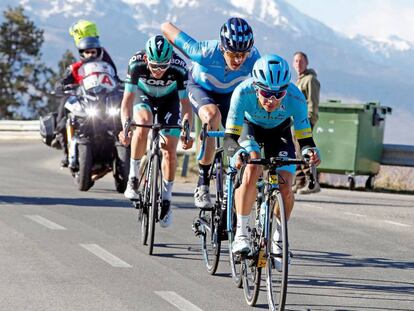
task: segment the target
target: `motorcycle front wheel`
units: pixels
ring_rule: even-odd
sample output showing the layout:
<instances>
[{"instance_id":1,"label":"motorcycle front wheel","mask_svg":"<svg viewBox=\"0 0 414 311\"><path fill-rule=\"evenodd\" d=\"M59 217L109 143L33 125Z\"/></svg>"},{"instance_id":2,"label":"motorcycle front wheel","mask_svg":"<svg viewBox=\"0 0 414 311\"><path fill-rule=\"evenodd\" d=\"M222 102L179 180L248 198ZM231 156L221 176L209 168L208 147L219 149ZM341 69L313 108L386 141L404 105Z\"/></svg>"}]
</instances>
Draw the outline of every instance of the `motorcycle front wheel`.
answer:
<instances>
[{"instance_id":1,"label":"motorcycle front wheel","mask_svg":"<svg viewBox=\"0 0 414 311\"><path fill-rule=\"evenodd\" d=\"M91 178L92 167L93 165L92 146L89 144L80 144L77 146L78 150L78 154L79 158L78 160L79 164L79 177L78 182L79 180L78 189L81 191L87 191L93 186L93 182Z\"/></svg>"}]
</instances>

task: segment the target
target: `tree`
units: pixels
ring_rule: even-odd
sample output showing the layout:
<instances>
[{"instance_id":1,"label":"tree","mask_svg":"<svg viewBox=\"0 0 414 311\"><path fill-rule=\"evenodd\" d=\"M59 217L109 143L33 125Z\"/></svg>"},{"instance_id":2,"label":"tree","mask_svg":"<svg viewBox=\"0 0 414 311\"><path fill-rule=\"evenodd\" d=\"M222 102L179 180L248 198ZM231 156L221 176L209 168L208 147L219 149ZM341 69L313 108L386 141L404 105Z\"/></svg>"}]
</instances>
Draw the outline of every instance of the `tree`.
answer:
<instances>
[{"instance_id":1,"label":"tree","mask_svg":"<svg viewBox=\"0 0 414 311\"><path fill-rule=\"evenodd\" d=\"M15 118L20 119L24 118L37 117L45 112L50 98L49 94L53 87L53 81L55 77L54 71L41 62L41 47L44 41L43 30L37 28L33 22L24 14L24 10L22 6L14 8L8 7L3 13L4 17L4 21L0 26L0 118Z\"/></svg>"},{"instance_id":2,"label":"tree","mask_svg":"<svg viewBox=\"0 0 414 311\"><path fill-rule=\"evenodd\" d=\"M71 51L70 50L66 50L61 59L58 63L58 73L54 75L54 77L50 80L51 84L52 85L56 85L57 81L63 77L67 68L72 64L76 62L77 61L75 57ZM47 109L49 111L57 111L58 107L60 103L60 99L55 96L49 94Z\"/></svg>"}]
</instances>

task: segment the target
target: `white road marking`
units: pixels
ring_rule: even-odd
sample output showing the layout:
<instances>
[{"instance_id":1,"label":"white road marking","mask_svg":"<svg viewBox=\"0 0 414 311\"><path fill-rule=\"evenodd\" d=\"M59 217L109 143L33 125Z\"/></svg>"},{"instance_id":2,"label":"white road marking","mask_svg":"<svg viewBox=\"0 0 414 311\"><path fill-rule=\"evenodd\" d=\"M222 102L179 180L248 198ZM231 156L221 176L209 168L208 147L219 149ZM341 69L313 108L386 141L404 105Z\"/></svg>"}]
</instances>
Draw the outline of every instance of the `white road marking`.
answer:
<instances>
[{"instance_id":1,"label":"white road marking","mask_svg":"<svg viewBox=\"0 0 414 311\"><path fill-rule=\"evenodd\" d=\"M345 212L345 214L352 216L361 217L366 217L366 216L361 214L349 212Z\"/></svg>"},{"instance_id":2,"label":"white road marking","mask_svg":"<svg viewBox=\"0 0 414 311\"><path fill-rule=\"evenodd\" d=\"M384 222L395 225L405 227L410 227L410 225L405 224L397 222L386 220L384 220Z\"/></svg>"},{"instance_id":3,"label":"white road marking","mask_svg":"<svg viewBox=\"0 0 414 311\"><path fill-rule=\"evenodd\" d=\"M41 216L37 215L26 215L24 216L48 228L52 230L67 230L66 228L45 218Z\"/></svg>"},{"instance_id":4,"label":"white road marking","mask_svg":"<svg viewBox=\"0 0 414 311\"><path fill-rule=\"evenodd\" d=\"M131 268L132 266L131 265L112 254L99 246L100 245L94 244L80 244L80 246L81 246L90 252L106 262L114 267L127 268Z\"/></svg>"},{"instance_id":5,"label":"white road marking","mask_svg":"<svg viewBox=\"0 0 414 311\"><path fill-rule=\"evenodd\" d=\"M323 207L319 205L309 203L305 202L302 202L307 206L305 207L310 207L318 209L322 209Z\"/></svg>"},{"instance_id":6,"label":"white road marking","mask_svg":"<svg viewBox=\"0 0 414 311\"><path fill-rule=\"evenodd\" d=\"M185 299L173 291L155 291L155 293L168 302L176 307L180 310L185 311L201 311L203 310L193 304L189 301Z\"/></svg>"}]
</instances>

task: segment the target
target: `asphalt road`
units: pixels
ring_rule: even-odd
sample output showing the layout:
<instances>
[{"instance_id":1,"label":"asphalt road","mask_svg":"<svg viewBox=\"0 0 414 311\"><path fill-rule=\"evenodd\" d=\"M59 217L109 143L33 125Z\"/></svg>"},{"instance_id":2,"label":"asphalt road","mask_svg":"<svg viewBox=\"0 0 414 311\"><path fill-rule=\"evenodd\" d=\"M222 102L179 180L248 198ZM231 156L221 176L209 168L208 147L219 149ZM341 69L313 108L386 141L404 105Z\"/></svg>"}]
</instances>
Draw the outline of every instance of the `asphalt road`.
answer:
<instances>
[{"instance_id":1,"label":"asphalt road","mask_svg":"<svg viewBox=\"0 0 414 311\"><path fill-rule=\"evenodd\" d=\"M123 196L115 192L112 177L108 176L98 182L88 193L78 191L68 171L59 169L60 152L49 148L36 141L0 141L0 310L247 310L253 310L245 304L242 291L234 287L230 278L226 244L217 275L212 277L205 271L199 250L199 242L192 232L191 224L198 211L192 206L193 184L176 184L173 202L174 224L165 230L157 226L154 256L147 255L146 248L139 244L135 211ZM357 192L342 190L323 189L320 194L298 197L289 227L290 243L294 256L290 271L287 310L414 310L414 196ZM259 298L257 309L268 309L264 287Z\"/></svg>"}]
</instances>

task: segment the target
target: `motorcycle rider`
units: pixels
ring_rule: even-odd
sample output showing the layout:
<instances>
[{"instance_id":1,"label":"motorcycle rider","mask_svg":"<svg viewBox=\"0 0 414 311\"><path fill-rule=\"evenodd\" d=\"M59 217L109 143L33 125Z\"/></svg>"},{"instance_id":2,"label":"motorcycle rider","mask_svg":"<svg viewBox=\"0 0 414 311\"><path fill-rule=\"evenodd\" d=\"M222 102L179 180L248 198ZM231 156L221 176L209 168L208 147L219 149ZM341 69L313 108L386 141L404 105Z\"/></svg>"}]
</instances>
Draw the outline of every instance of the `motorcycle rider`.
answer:
<instances>
[{"instance_id":1,"label":"motorcycle rider","mask_svg":"<svg viewBox=\"0 0 414 311\"><path fill-rule=\"evenodd\" d=\"M101 45L99 41L99 35L96 24L90 21L84 20L79 20L69 28L69 32L72 37L79 52L80 60L68 67L62 79L57 82L56 89L56 93L61 94L67 88L74 87L80 83L82 79L77 73L82 64L88 61L99 60L109 63L113 68L115 72L115 78L117 81L121 81L118 77L116 67L112 59L106 50ZM60 146L63 150L64 156L61 162L61 167L67 167L69 163L68 158L67 142L66 123L66 111L64 107L68 96L63 96L59 105L57 113L55 132L56 136L50 145L55 148ZM96 55L92 50L96 50Z\"/></svg>"}]
</instances>

